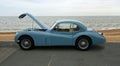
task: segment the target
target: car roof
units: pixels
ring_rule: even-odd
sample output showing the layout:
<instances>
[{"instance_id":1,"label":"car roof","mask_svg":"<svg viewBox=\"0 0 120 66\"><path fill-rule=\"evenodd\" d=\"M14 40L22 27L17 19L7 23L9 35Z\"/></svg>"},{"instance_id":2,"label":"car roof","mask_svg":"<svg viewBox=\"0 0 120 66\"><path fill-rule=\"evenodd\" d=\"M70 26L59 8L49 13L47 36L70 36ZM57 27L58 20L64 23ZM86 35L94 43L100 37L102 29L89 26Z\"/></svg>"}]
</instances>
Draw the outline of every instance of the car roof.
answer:
<instances>
[{"instance_id":1,"label":"car roof","mask_svg":"<svg viewBox=\"0 0 120 66\"><path fill-rule=\"evenodd\" d=\"M59 20L55 22L53 26L50 28L53 29L56 24L65 23L72 23L76 24L80 26L82 30L86 30L87 29L85 25L80 21L71 19L62 19L64 20Z\"/></svg>"},{"instance_id":2,"label":"car roof","mask_svg":"<svg viewBox=\"0 0 120 66\"><path fill-rule=\"evenodd\" d=\"M74 23L83 23L77 20L69 19L62 19L64 20L59 20L55 22L58 23L67 22Z\"/></svg>"},{"instance_id":3,"label":"car roof","mask_svg":"<svg viewBox=\"0 0 120 66\"><path fill-rule=\"evenodd\" d=\"M78 20L68 19L62 19L64 20L59 20L55 22L55 24L64 23L72 23L85 27L85 26L82 22Z\"/></svg>"}]
</instances>

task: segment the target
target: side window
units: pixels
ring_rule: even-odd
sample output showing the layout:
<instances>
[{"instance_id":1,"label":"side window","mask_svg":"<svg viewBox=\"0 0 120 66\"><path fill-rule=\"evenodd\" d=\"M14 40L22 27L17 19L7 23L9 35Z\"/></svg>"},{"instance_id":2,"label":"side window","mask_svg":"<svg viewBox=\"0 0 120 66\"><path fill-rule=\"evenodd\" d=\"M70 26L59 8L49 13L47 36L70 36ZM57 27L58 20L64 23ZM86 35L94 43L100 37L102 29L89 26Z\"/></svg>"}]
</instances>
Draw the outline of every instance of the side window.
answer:
<instances>
[{"instance_id":1,"label":"side window","mask_svg":"<svg viewBox=\"0 0 120 66\"><path fill-rule=\"evenodd\" d=\"M72 32L79 31L79 29L80 29L78 25L71 23L61 23L57 25L56 25L53 30L55 31L62 32Z\"/></svg>"},{"instance_id":2,"label":"side window","mask_svg":"<svg viewBox=\"0 0 120 66\"><path fill-rule=\"evenodd\" d=\"M74 24L72 24L71 30L72 28L73 32L81 30L80 29L80 27L78 25Z\"/></svg>"},{"instance_id":3,"label":"side window","mask_svg":"<svg viewBox=\"0 0 120 66\"><path fill-rule=\"evenodd\" d=\"M55 31L62 32L70 32L70 28L71 24L69 23L61 23L57 25L56 25L53 30Z\"/></svg>"}]
</instances>

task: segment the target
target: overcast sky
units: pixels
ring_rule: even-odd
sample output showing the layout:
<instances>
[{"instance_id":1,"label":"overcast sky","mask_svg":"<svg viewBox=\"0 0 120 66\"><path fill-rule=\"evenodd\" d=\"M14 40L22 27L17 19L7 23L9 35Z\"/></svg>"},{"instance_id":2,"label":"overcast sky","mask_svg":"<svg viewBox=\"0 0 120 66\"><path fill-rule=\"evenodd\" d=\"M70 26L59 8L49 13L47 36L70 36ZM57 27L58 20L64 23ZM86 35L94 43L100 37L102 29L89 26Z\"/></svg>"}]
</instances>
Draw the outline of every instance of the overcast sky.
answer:
<instances>
[{"instance_id":1,"label":"overcast sky","mask_svg":"<svg viewBox=\"0 0 120 66\"><path fill-rule=\"evenodd\" d=\"M18 16L20 14L25 12L30 13L36 16L99 16L97 15L102 16L100 15L105 16L111 16L115 15L120 16L120 0L1 0L0 3L0 16Z\"/></svg>"}]
</instances>

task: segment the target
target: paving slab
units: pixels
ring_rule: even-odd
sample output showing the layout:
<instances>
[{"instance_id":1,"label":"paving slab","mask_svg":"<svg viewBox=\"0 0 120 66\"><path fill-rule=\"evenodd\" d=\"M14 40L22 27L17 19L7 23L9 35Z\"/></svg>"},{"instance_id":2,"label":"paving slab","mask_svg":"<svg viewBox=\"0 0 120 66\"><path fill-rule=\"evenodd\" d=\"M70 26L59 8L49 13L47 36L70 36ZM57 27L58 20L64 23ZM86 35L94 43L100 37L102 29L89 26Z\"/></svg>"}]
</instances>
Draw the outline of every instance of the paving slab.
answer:
<instances>
[{"instance_id":1,"label":"paving slab","mask_svg":"<svg viewBox=\"0 0 120 66\"><path fill-rule=\"evenodd\" d=\"M12 41L0 41L0 63L1 63L11 55L18 49L14 42Z\"/></svg>"}]
</instances>

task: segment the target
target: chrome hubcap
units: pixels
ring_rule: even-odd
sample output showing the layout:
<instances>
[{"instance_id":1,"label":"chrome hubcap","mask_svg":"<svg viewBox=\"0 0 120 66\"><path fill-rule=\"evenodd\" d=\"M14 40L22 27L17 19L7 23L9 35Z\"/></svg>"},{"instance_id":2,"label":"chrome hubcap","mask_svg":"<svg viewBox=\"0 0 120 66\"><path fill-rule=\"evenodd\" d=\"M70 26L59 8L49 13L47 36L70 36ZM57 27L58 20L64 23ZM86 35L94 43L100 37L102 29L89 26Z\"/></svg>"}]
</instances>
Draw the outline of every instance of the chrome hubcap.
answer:
<instances>
[{"instance_id":1,"label":"chrome hubcap","mask_svg":"<svg viewBox=\"0 0 120 66\"><path fill-rule=\"evenodd\" d=\"M27 41L25 41L23 45L27 47L28 45L29 47L29 42Z\"/></svg>"},{"instance_id":2,"label":"chrome hubcap","mask_svg":"<svg viewBox=\"0 0 120 66\"><path fill-rule=\"evenodd\" d=\"M21 42L21 46L26 49L31 47L31 41L28 39L23 39Z\"/></svg>"},{"instance_id":3,"label":"chrome hubcap","mask_svg":"<svg viewBox=\"0 0 120 66\"><path fill-rule=\"evenodd\" d=\"M88 40L84 39L81 39L78 44L79 48L84 49L88 48L89 44Z\"/></svg>"}]
</instances>

